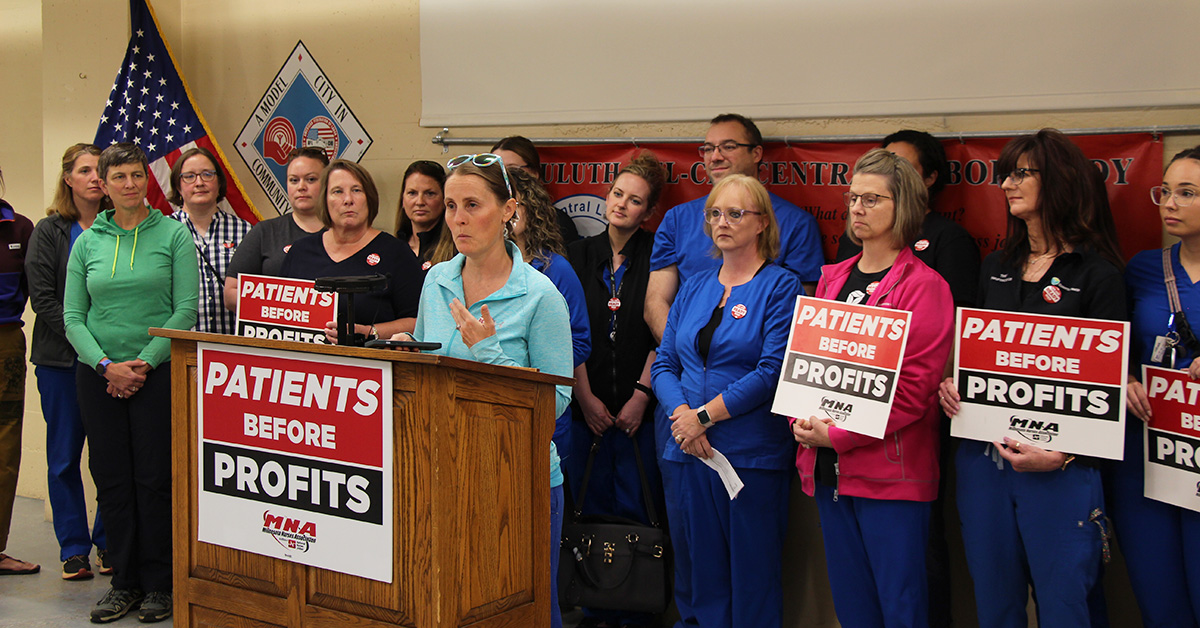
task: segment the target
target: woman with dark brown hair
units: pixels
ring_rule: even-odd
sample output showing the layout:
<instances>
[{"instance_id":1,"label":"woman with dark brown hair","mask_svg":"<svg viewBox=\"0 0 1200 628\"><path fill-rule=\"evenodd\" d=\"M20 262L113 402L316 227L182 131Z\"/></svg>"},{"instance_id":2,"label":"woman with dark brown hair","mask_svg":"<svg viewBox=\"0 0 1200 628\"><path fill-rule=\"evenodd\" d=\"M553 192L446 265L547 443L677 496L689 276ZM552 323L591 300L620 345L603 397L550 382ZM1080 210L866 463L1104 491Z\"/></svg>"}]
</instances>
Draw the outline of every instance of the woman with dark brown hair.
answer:
<instances>
[{"instance_id":1,"label":"woman with dark brown hair","mask_svg":"<svg viewBox=\"0 0 1200 628\"><path fill-rule=\"evenodd\" d=\"M526 171L516 167L508 167L507 171L513 187L516 211L511 221L511 237L520 249L525 260L552 281L567 303L571 323L573 366L578 370L587 359L591 351L591 337L582 286L569 262L564 258L565 250L554 220L555 209L546 190L538 180ZM570 407L558 417L553 439L564 458L570 451L569 442L572 413Z\"/></svg>"},{"instance_id":2,"label":"woman with dark brown hair","mask_svg":"<svg viewBox=\"0 0 1200 628\"><path fill-rule=\"evenodd\" d=\"M401 198L397 212L395 233L396 237L407 243L422 264L423 269L427 270L431 265L431 257L440 240L444 224L444 192L445 170L439 163L419 159L408 166L402 180Z\"/></svg>"},{"instance_id":3,"label":"woman with dark brown hair","mask_svg":"<svg viewBox=\"0 0 1200 628\"><path fill-rule=\"evenodd\" d=\"M1098 461L1004 438L1003 442L960 441L956 458L957 496L968 565L974 581L980 626L1025 626L1030 584L1036 592L1039 625L1084 628L1094 624L1087 598L1099 580L1105 533L1105 505ZM1083 318L1122 320L1126 318L1125 290L1115 229L1101 175L1080 149L1058 130L1047 129L1014 139L1003 149L996 167L1009 210L1007 246L984 259L977 301L979 308ZM939 395L943 410L952 418L960 409L960 394L950 377L942 382Z\"/></svg>"}]
</instances>

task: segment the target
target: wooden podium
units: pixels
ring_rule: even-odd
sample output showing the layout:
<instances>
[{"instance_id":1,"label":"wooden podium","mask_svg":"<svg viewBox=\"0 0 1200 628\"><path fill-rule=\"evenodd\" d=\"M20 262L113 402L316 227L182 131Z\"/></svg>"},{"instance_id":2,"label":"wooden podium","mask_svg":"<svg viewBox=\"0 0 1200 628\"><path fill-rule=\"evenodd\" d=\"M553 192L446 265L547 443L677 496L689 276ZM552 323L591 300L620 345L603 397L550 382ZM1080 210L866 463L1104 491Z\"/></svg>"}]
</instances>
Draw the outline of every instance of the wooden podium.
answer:
<instances>
[{"instance_id":1,"label":"wooden podium","mask_svg":"<svg viewBox=\"0 0 1200 628\"><path fill-rule=\"evenodd\" d=\"M501 367L433 355L264 340L194 332L154 329L153 334L172 338L172 432L175 625L236 627L401 626L428 628L454 626L497 627L548 627L551 579L549 571L549 442L554 428L555 384L570 384L572 380L523 369ZM198 518L197 341L224 345L224 349L251 347L372 359L391 363L393 383L394 529L393 578L390 584L197 541Z\"/></svg>"}]
</instances>

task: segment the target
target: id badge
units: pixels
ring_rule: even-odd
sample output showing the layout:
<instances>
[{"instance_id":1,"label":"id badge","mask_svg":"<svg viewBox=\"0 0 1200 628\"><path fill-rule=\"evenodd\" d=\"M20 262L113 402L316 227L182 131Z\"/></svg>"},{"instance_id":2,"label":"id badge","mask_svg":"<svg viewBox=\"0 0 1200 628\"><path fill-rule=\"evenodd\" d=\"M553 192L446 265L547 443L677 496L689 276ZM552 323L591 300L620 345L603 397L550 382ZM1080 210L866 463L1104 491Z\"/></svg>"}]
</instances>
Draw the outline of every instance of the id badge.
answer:
<instances>
[{"instance_id":1,"label":"id badge","mask_svg":"<svg viewBox=\"0 0 1200 628\"><path fill-rule=\"evenodd\" d=\"M1156 336L1153 348L1151 359L1154 362L1158 364L1162 364L1165 353L1170 343L1166 336Z\"/></svg>"}]
</instances>

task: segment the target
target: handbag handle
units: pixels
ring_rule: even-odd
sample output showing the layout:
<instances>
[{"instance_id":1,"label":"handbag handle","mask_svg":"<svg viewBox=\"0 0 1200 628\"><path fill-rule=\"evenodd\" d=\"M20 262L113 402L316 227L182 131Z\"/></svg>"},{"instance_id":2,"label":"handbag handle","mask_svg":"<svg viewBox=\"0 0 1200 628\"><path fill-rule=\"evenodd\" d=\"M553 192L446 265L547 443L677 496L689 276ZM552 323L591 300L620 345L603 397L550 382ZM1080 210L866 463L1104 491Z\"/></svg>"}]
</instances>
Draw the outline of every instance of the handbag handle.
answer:
<instances>
[{"instance_id":1,"label":"handbag handle","mask_svg":"<svg viewBox=\"0 0 1200 628\"><path fill-rule=\"evenodd\" d=\"M633 453L643 493L643 500L647 515L651 525L656 528L662 528L654 505L649 483L640 453L640 448L634 435L629 435L633 448ZM593 436L593 441L588 456L577 502L575 506L574 513L576 518L581 516L596 455L600 447L601 436Z\"/></svg>"}]
</instances>

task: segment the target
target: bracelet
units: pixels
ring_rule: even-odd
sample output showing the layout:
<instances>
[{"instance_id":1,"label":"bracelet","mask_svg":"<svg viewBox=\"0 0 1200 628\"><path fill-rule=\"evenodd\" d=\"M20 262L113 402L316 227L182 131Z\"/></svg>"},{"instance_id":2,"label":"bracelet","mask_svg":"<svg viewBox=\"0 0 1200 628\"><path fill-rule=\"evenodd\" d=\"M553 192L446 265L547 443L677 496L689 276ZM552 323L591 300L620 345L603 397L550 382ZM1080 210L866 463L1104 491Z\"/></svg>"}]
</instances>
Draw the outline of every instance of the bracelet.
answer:
<instances>
[{"instance_id":1,"label":"bracelet","mask_svg":"<svg viewBox=\"0 0 1200 628\"><path fill-rule=\"evenodd\" d=\"M1064 461L1060 469L1061 471L1065 471L1071 462L1075 461L1076 457L1075 455L1069 455Z\"/></svg>"}]
</instances>

